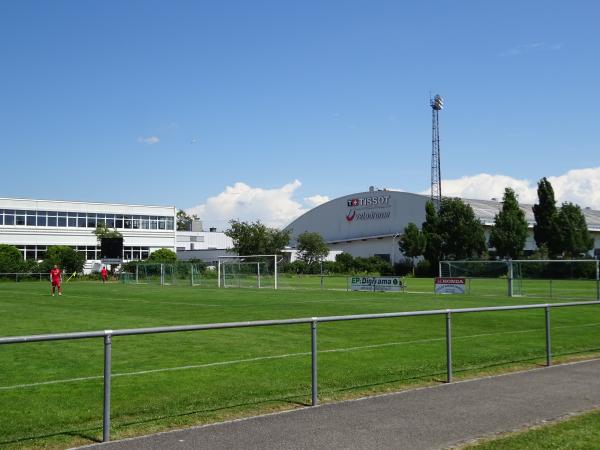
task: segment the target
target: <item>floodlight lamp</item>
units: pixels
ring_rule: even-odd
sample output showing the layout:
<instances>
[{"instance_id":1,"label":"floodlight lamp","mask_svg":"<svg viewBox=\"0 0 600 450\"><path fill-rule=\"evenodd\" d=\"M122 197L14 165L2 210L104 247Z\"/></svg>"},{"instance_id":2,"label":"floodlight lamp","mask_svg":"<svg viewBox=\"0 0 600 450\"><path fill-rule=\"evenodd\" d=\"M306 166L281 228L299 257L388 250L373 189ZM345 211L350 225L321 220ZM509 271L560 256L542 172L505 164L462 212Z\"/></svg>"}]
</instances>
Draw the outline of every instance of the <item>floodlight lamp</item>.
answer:
<instances>
[{"instance_id":1,"label":"floodlight lamp","mask_svg":"<svg viewBox=\"0 0 600 450\"><path fill-rule=\"evenodd\" d=\"M443 99L440 95L436 95L431 103L431 107L435 110L439 110L438 111L443 109Z\"/></svg>"}]
</instances>

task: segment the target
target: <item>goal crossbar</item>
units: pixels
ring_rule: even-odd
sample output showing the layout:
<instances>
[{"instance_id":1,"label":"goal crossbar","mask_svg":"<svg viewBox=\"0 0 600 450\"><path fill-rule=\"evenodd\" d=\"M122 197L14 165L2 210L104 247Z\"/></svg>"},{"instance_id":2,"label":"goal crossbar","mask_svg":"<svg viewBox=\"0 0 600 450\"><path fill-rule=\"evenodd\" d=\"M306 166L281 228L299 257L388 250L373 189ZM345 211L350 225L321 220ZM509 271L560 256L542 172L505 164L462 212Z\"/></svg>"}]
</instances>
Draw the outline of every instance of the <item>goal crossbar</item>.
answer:
<instances>
[{"instance_id":1,"label":"goal crossbar","mask_svg":"<svg viewBox=\"0 0 600 450\"><path fill-rule=\"evenodd\" d=\"M261 287L261 281L260 263L267 263L264 261L248 261L248 259L264 258L273 259L274 277L273 276L274 283L273 287L276 291L278 288L278 258L281 255L271 254L260 254L256 255L242 255L232 256L228 255L218 256L217 277L218 281L217 285L219 288L223 287L227 287L223 279L225 275L225 266L234 265L237 261L239 264L250 265L256 264L257 270L257 288Z\"/></svg>"}]
</instances>

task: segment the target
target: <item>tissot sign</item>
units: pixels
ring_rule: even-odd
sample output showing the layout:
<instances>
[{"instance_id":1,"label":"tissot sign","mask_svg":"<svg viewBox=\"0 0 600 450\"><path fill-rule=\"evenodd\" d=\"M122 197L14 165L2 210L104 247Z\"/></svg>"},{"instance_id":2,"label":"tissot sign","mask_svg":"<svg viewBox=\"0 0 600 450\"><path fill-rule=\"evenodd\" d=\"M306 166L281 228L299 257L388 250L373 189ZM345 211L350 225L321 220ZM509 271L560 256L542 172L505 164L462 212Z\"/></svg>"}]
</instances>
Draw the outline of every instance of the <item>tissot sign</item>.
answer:
<instances>
[{"instance_id":1,"label":"tissot sign","mask_svg":"<svg viewBox=\"0 0 600 450\"><path fill-rule=\"evenodd\" d=\"M369 196L351 198L346 200L348 210L345 217L347 222L374 220L389 219L391 215L390 195L373 195Z\"/></svg>"}]
</instances>

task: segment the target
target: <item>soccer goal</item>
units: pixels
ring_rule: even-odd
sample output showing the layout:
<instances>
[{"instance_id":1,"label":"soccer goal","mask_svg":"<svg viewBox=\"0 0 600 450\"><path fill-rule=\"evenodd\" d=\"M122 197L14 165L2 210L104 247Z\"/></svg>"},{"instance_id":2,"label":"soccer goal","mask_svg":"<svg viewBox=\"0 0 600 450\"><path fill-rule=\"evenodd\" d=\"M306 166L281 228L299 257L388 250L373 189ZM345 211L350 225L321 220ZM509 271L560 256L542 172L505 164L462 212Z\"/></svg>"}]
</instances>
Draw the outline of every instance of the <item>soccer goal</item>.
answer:
<instances>
[{"instance_id":1,"label":"soccer goal","mask_svg":"<svg viewBox=\"0 0 600 450\"><path fill-rule=\"evenodd\" d=\"M136 284L173 285L177 284L176 268L174 264L137 264L135 267L135 272L126 278L128 278L127 282L132 282Z\"/></svg>"},{"instance_id":2,"label":"soccer goal","mask_svg":"<svg viewBox=\"0 0 600 450\"><path fill-rule=\"evenodd\" d=\"M555 297L570 298L592 298L600 300L600 261L591 259L580 260L510 260L488 261L441 261L439 267L439 276L444 277L467 277L469 293L499 295L503 292L511 296Z\"/></svg>"},{"instance_id":3,"label":"soccer goal","mask_svg":"<svg viewBox=\"0 0 600 450\"><path fill-rule=\"evenodd\" d=\"M247 255L243 256L220 256L218 262L218 287L257 288L261 288L278 289L278 255Z\"/></svg>"}]
</instances>

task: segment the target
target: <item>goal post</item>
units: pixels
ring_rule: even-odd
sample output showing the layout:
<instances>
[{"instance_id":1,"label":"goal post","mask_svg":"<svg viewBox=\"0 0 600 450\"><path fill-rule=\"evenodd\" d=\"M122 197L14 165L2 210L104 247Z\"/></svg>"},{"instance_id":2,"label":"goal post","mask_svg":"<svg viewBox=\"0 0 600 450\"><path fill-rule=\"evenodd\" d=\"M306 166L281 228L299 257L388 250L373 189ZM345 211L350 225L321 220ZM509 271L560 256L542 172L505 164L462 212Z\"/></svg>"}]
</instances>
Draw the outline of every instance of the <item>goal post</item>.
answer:
<instances>
[{"instance_id":1,"label":"goal post","mask_svg":"<svg viewBox=\"0 0 600 450\"><path fill-rule=\"evenodd\" d=\"M509 297L525 295L547 297L594 298L600 301L600 260L596 259L522 260L509 260L483 261L439 261L439 277L463 277L469 279L469 286L476 285L479 291L492 293L493 289L499 287L498 279L506 279L506 291Z\"/></svg>"},{"instance_id":2,"label":"goal post","mask_svg":"<svg viewBox=\"0 0 600 450\"><path fill-rule=\"evenodd\" d=\"M267 288L278 289L278 259L279 255L241 255L239 256L219 256L217 269L218 287L228 287Z\"/></svg>"}]
</instances>

